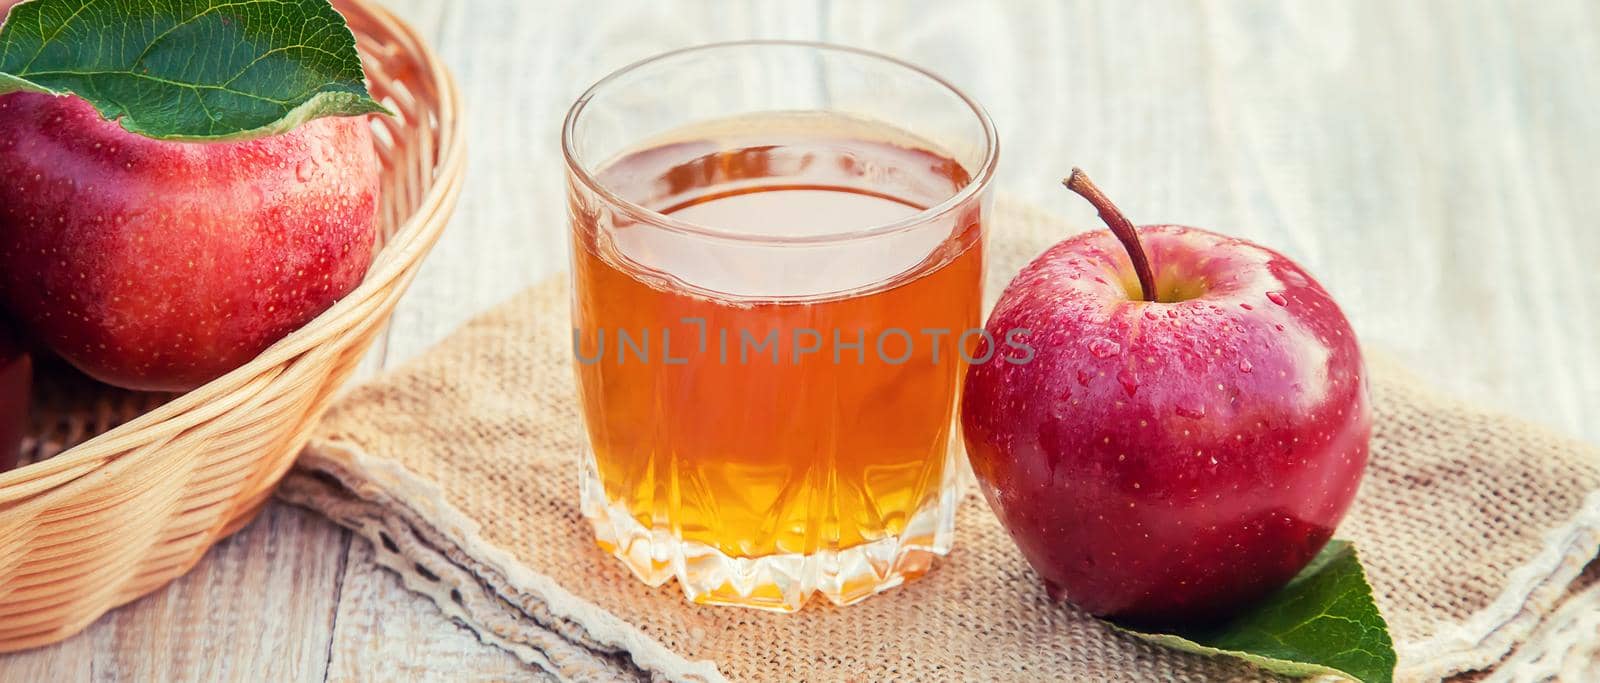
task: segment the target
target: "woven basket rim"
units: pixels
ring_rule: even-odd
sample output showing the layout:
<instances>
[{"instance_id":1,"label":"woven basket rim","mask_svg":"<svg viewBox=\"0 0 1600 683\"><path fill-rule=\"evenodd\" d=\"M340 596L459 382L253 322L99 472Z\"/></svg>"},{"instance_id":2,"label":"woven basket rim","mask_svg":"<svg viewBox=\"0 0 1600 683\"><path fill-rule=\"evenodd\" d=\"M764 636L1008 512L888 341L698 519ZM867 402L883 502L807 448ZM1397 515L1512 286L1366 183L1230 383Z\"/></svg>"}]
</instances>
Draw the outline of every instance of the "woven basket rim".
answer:
<instances>
[{"instance_id":1,"label":"woven basket rim","mask_svg":"<svg viewBox=\"0 0 1600 683\"><path fill-rule=\"evenodd\" d=\"M101 469L93 461L124 450L118 442L153 429L165 427L177 432L203 422L218 409L212 404L265 377L276 376L274 370L322 344L343 327L334 323L348 316L362 316L386 297L400 297L417 272L412 266L431 249L448 221L426 219L430 207L444 207L446 214L452 212L461 192L466 163L465 127L461 94L452 74L429 44L408 23L398 20L389 10L369 0L345 0L384 24L392 34L404 38L422 59L437 90L439 147L433 182L409 216L374 255L372 265L359 286L308 323L277 342L248 363L200 387L180 395L153 410L45 460L0 473L0 492L45 477L62 476L75 469L81 472L38 493L54 489Z\"/></svg>"}]
</instances>

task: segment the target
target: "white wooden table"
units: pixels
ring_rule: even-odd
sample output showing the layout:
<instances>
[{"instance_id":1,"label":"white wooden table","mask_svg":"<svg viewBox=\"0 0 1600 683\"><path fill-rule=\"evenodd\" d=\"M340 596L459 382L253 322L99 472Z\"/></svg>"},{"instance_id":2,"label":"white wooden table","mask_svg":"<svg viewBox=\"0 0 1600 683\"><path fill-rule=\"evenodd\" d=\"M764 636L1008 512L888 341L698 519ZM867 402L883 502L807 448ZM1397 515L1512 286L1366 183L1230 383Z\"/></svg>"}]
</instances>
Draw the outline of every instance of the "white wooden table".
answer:
<instances>
[{"instance_id":1,"label":"white wooden table","mask_svg":"<svg viewBox=\"0 0 1600 683\"><path fill-rule=\"evenodd\" d=\"M1340 299L1366 344L1400 355L1427 378L1460 394L1600 443L1600 184L1600 5L1586 0L1292 3L1262 2L874 2L771 0L753 3L482 0L388 0L433 41L460 78L468 99L472 159L469 182L459 213L396 315L384 358L392 364L421 352L475 313L565 266L564 204L558 130L565 108L591 81L632 60L688 44L753 37L825 40L881 50L934 68L987 104L1003 137L1001 190L1095 226L1089 208L1056 185L1071 165L1086 167L1138 222L1181 222L1228 231L1278 248L1305 264ZM175 680L465 680L536 677L508 655L480 644L375 565L368 546L313 514L274 504L253 526L215 548L192 573L57 646L0 658L0 681Z\"/></svg>"}]
</instances>

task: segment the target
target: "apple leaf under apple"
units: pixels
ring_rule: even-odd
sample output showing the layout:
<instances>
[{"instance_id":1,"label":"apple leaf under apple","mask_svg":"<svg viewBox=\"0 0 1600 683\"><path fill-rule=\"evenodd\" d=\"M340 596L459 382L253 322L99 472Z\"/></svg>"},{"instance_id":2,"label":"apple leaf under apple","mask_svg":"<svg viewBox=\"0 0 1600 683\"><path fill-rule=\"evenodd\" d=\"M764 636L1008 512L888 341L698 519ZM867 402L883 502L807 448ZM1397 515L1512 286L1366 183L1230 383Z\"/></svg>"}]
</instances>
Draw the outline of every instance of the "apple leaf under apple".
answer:
<instances>
[{"instance_id":1,"label":"apple leaf under apple","mask_svg":"<svg viewBox=\"0 0 1600 683\"><path fill-rule=\"evenodd\" d=\"M386 112L368 93L355 40L343 17L325 0L29 0L14 7L0 29L0 94L21 91L76 95L90 101L104 118L117 120L130 132L158 139L194 141L237 140L286 132L313 118Z\"/></svg>"},{"instance_id":2,"label":"apple leaf under apple","mask_svg":"<svg viewBox=\"0 0 1600 683\"><path fill-rule=\"evenodd\" d=\"M1370 683L1389 683L1393 678L1396 656L1386 623L1376 605L1353 544L1335 539L1288 584L1253 608L1221 624L1203 629L1152 632L1116 625L1119 630L1160 645L1210 656L1225 655L1240 658L1273 672L1293 676L1336 675Z\"/></svg>"}]
</instances>

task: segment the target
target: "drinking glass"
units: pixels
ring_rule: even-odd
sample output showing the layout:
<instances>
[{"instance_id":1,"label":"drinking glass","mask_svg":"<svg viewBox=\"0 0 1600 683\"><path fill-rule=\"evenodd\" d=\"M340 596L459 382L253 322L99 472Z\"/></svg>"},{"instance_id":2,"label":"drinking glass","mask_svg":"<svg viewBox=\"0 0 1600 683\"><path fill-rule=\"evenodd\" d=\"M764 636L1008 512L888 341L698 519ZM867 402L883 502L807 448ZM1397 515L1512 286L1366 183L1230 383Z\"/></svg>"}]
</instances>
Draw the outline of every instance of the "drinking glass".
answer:
<instances>
[{"instance_id":1,"label":"drinking glass","mask_svg":"<svg viewBox=\"0 0 1600 683\"><path fill-rule=\"evenodd\" d=\"M675 577L692 601L793 612L815 592L846 605L925 573L951 545L964 464L953 421L965 368L989 347L980 326L984 238L998 148L991 121L976 102L926 70L882 55L824 44L766 41L719 44L681 50L633 64L599 81L574 104L563 127L571 228L573 354L589 448L582 454L581 503L600 545L651 586Z\"/></svg>"}]
</instances>

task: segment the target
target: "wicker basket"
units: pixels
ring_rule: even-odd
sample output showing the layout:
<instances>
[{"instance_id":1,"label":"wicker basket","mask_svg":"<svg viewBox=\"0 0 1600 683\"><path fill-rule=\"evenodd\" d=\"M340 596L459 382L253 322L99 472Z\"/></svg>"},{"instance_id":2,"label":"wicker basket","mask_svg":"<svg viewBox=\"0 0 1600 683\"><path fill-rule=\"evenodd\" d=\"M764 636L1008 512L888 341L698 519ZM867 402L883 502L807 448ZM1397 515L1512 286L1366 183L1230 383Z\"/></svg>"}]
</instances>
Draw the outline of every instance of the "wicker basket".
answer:
<instances>
[{"instance_id":1,"label":"wicker basket","mask_svg":"<svg viewBox=\"0 0 1600 683\"><path fill-rule=\"evenodd\" d=\"M367 0L335 0L357 35L374 96L399 114L374 121L384 171L378 234L382 245L363 284L329 310L243 367L190 393L174 397L120 392L69 375L44 372L36 400L33 435L24 446L25 467L0 475L0 653L53 643L77 633L109 610L155 590L190 569L213 543L243 526L259 511L291 464L333 396L360 364L443 228L459 193L466 163L460 126L461 105L451 76L412 29ZM15 1L0 0L0 14Z\"/></svg>"}]
</instances>

